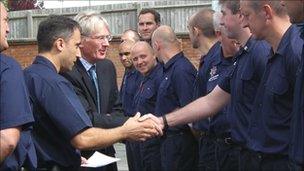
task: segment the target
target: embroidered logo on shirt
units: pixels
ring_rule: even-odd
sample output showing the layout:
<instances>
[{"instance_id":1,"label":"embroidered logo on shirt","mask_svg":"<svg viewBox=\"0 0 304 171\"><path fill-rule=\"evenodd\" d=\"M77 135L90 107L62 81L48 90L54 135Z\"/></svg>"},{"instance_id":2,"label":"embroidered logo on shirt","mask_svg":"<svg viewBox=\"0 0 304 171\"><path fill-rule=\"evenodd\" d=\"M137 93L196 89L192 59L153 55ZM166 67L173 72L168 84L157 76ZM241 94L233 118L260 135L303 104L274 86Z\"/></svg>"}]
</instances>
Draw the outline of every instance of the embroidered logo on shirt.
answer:
<instances>
[{"instance_id":1,"label":"embroidered logo on shirt","mask_svg":"<svg viewBox=\"0 0 304 171\"><path fill-rule=\"evenodd\" d=\"M245 50L247 51L248 50L248 46L245 46L244 49Z\"/></svg>"},{"instance_id":2,"label":"embroidered logo on shirt","mask_svg":"<svg viewBox=\"0 0 304 171\"><path fill-rule=\"evenodd\" d=\"M208 81L213 81L217 79L219 75L217 73L217 68L218 67L214 66L210 69L210 77Z\"/></svg>"}]
</instances>

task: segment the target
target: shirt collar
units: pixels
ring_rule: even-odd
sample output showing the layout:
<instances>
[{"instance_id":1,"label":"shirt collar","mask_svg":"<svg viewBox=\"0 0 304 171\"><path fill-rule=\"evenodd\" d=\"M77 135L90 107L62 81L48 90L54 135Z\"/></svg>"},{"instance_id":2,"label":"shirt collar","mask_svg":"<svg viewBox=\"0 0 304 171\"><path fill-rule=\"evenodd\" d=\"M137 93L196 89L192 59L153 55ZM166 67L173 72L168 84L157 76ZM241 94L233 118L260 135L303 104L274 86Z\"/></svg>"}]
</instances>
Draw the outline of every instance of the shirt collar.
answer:
<instances>
[{"instance_id":1,"label":"shirt collar","mask_svg":"<svg viewBox=\"0 0 304 171\"><path fill-rule=\"evenodd\" d=\"M301 38L304 39L304 22L300 23L298 23L297 26L299 27L300 31Z\"/></svg>"},{"instance_id":2,"label":"shirt collar","mask_svg":"<svg viewBox=\"0 0 304 171\"><path fill-rule=\"evenodd\" d=\"M171 58L164 66L165 69L167 69L172 65L180 58L183 56L183 52L182 51L178 53Z\"/></svg>"},{"instance_id":3,"label":"shirt collar","mask_svg":"<svg viewBox=\"0 0 304 171\"><path fill-rule=\"evenodd\" d=\"M157 72L156 72L161 66L161 64L157 62L156 66L153 68L147 76L144 77L148 78L152 78Z\"/></svg>"},{"instance_id":4,"label":"shirt collar","mask_svg":"<svg viewBox=\"0 0 304 171\"><path fill-rule=\"evenodd\" d=\"M210 57L210 58L214 58L214 56L218 55L219 51L221 48L221 44L219 41L215 43L209 50L206 55L203 55L200 60L200 65L202 65L205 61L206 59Z\"/></svg>"},{"instance_id":5,"label":"shirt collar","mask_svg":"<svg viewBox=\"0 0 304 171\"><path fill-rule=\"evenodd\" d=\"M241 56L242 56L243 53L247 53L250 52L250 51L253 47L253 45L255 41L255 39L251 36L250 36L245 45L240 47L238 52L234 55L234 60L235 60Z\"/></svg>"},{"instance_id":6,"label":"shirt collar","mask_svg":"<svg viewBox=\"0 0 304 171\"><path fill-rule=\"evenodd\" d=\"M233 56L228 57L224 57L222 50L221 48L220 56L219 60L221 61L216 64L224 63L222 64L224 65L231 65L231 64L233 60Z\"/></svg>"},{"instance_id":7,"label":"shirt collar","mask_svg":"<svg viewBox=\"0 0 304 171\"><path fill-rule=\"evenodd\" d=\"M37 55L33 63L34 64L41 64L46 66L53 71L57 73L57 70L54 64L49 60L45 57L43 56L38 55L38 57Z\"/></svg>"},{"instance_id":8,"label":"shirt collar","mask_svg":"<svg viewBox=\"0 0 304 171\"><path fill-rule=\"evenodd\" d=\"M88 73L89 71L93 65L95 66L95 64L93 64L90 63L85 59L81 57L80 56L80 60L82 64Z\"/></svg>"},{"instance_id":9,"label":"shirt collar","mask_svg":"<svg viewBox=\"0 0 304 171\"><path fill-rule=\"evenodd\" d=\"M211 48L209 52L211 52L212 58L213 58L215 59L214 64L216 65L220 63L221 63L222 53L221 43L219 42L215 44L214 47ZM220 56L220 58L217 57Z\"/></svg>"},{"instance_id":10,"label":"shirt collar","mask_svg":"<svg viewBox=\"0 0 304 171\"><path fill-rule=\"evenodd\" d=\"M279 44L278 49L276 53L277 54L281 55L282 56L286 56L288 52L286 50L287 47L290 46L290 41L294 36L298 36L299 30L299 28L297 26L293 25L291 25L284 34ZM293 46L292 44L291 46Z\"/></svg>"},{"instance_id":11,"label":"shirt collar","mask_svg":"<svg viewBox=\"0 0 304 171\"><path fill-rule=\"evenodd\" d=\"M246 43L244 47L241 47L242 50L248 52L252 49L254 43L254 39L251 35L250 37Z\"/></svg>"},{"instance_id":12,"label":"shirt collar","mask_svg":"<svg viewBox=\"0 0 304 171\"><path fill-rule=\"evenodd\" d=\"M213 59L214 57L214 62L211 64L216 65L222 64L225 65L231 65L231 64L233 57L234 56L228 57L225 58L223 54L223 52L221 46L219 46L219 47L212 57Z\"/></svg>"},{"instance_id":13,"label":"shirt collar","mask_svg":"<svg viewBox=\"0 0 304 171\"><path fill-rule=\"evenodd\" d=\"M131 68L127 69L125 69L125 73L126 75L130 75L136 73L137 71L133 65Z\"/></svg>"}]
</instances>

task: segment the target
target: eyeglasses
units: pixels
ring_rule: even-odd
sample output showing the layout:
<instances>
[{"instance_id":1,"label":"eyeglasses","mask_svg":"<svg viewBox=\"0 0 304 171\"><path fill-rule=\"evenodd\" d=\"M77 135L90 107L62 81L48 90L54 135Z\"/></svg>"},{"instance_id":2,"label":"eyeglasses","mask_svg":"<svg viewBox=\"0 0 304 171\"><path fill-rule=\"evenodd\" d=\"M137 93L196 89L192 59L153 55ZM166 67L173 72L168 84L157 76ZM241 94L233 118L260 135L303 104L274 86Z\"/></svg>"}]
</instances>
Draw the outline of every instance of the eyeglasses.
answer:
<instances>
[{"instance_id":1,"label":"eyeglasses","mask_svg":"<svg viewBox=\"0 0 304 171\"><path fill-rule=\"evenodd\" d=\"M100 41L104 41L108 40L106 41L111 41L113 37L112 35L103 35L94 37L90 36L85 36L90 38L93 39Z\"/></svg>"},{"instance_id":2,"label":"eyeglasses","mask_svg":"<svg viewBox=\"0 0 304 171\"><path fill-rule=\"evenodd\" d=\"M123 53L119 53L119 55L120 57L125 56L131 55L130 54L130 52L121 52Z\"/></svg>"}]
</instances>

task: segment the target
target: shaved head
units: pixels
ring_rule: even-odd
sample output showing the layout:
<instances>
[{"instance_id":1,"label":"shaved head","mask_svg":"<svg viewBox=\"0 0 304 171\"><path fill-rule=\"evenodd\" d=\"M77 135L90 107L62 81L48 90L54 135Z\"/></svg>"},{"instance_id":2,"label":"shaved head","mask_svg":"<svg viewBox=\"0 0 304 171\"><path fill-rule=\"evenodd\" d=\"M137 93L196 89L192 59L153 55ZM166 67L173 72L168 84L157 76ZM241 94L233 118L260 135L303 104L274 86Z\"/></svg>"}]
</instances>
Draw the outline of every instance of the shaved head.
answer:
<instances>
[{"instance_id":1,"label":"shaved head","mask_svg":"<svg viewBox=\"0 0 304 171\"><path fill-rule=\"evenodd\" d=\"M135 44L132 48L131 53L132 60L135 68L143 75L147 75L156 65L157 64L156 59L156 57L152 48L149 43L148 43L145 41L140 41L136 43Z\"/></svg>"},{"instance_id":2,"label":"shaved head","mask_svg":"<svg viewBox=\"0 0 304 171\"><path fill-rule=\"evenodd\" d=\"M155 30L152 36L152 42L154 42L156 40L163 41L161 42L165 44L169 44L176 43L178 41L176 36L173 30L170 26L163 25L161 26Z\"/></svg>"},{"instance_id":3,"label":"shaved head","mask_svg":"<svg viewBox=\"0 0 304 171\"><path fill-rule=\"evenodd\" d=\"M130 29L128 30L127 30L122 33L121 40L123 42L127 40L131 40L135 42L139 41L140 39L139 34L135 31Z\"/></svg>"},{"instance_id":4,"label":"shaved head","mask_svg":"<svg viewBox=\"0 0 304 171\"><path fill-rule=\"evenodd\" d=\"M152 54L154 54L154 52L151 46L148 42L144 41L139 41L135 43L134 44L131 50L131 55L132 53L132 52L138 49L143 49L147 50Z\"/></svg>"},{"instance_id":5,"label":"shaved head","mask_svg":"<svg viewBox=\"0 0 304 171\"><path fill-rule=\"evenodd\" d=\"M152 36L152 41L151 43L155 53L157 57L159 62L161 62L166 63L169 59L171 57L180 52L182 48L181 43L177 38L175 32L174 34L174 30L169 26L163 25L161 26L155 30Z\"/></svg>"},{"instance_id":6,"label":"shaved head","mask_svg":"<svg viewBox=\"0 0 304 171\"><path fill-rule=\"evenodd\" d=\"M209 38L212 37L210 38L216 37L213 24L213 14L216 12L211 9L203 9L199 11L191 16L188 22L188 26L191 28L193 28L195 27L202 31L203 35Z\"/></svg>"},{"instance_id":7,"label":"shaved head","mask_svg":"<svg viewBox=\"0 0 304 171\"><path fill-rule=\"evenodd\" d=\"M133 46L135 43L134 41L130 40L126 40L120 44L119 47L119 54L120 60L124 67L126 68L130 68L134 65L133 64L131 57L131 50Z\"/></svg>"},{"instance_id":8,"label":"shaved head","mask_svg":"<svg viewBox=\"0 0 304 171\"><path fill-rule=\"evenodd\" d=\"M135 42L131 40L126 40L120 44L119 47L119 51L122 49L127 49L131 50L132 46L133 47L136 42Z\"/></svg>"}]
</instances>

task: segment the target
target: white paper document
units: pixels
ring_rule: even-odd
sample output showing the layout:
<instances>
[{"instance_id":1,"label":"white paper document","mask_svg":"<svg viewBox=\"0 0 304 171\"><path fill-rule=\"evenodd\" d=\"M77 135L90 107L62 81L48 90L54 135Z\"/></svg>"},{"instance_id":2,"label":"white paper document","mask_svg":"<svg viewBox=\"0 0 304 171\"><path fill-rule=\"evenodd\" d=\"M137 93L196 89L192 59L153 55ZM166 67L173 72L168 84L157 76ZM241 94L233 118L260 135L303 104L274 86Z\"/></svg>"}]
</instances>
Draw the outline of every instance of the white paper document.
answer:
<instances>
[{"instance_id":1,"label":"white paper document","mask_svg":"<svg viewBox=\"0 0 304 171\"><path fill-rule=\"evenodd\" d=\"M104 166L114 162L116 162L120 160L119 158L116 158L105 155L99 152L95 151L95 153L88 159L86 164L82 164L81 167L92 167L94 168Z\"/></svg>"}]
</instances>

